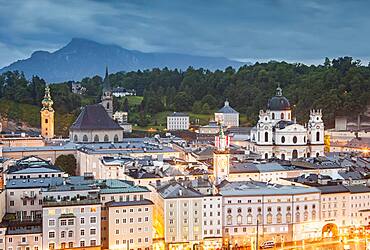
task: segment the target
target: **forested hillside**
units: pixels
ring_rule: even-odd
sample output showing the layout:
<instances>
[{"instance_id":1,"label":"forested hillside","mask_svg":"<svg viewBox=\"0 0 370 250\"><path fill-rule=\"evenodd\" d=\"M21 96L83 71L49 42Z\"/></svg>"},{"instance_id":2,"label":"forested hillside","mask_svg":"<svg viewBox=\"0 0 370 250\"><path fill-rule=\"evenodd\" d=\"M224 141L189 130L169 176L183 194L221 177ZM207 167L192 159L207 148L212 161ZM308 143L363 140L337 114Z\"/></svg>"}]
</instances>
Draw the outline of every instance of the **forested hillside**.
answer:
<instances>
[{"instance_id":1,"label":"forested hillside","mask_svg":"<svg viewBox=\"0 0 370 250\"><path fill-rule=\"evenodd\" d=\"M110 75L110 81L113 87L120 86L136 90L138 95L144 96L141 103L128 103L125 99L115 100L117 109L130 111L130 122L136 123L142 126L155 125L155 118L165 111L186 111L195 114L209 114L223 105L223 101L227 98L233 107L246 117L244 124L253 124L256 120L260 109L265 109L268 98L275 94L275 90L279 83L283 89L283 93L290 101L298 121L305 122L308 118L309 110L313 108L323 108L325 122L328 128L334 125L334 115L351 115L364 111L365 107L370 104L370 66L365 66L349 57L345 57L332 60L326 59L324 65L314 66L307 66L303 64L291 64L282 62L257 63L250 66L244 66L238 69L228 68L223 71L212 72L207 70L189 68L185 71L171 70L166 68L132 72L121 72ZM20 104L17 109L17 105L10 105L11 112L0 109L3 114L19 120L25 119L33 126L39 126L39 113L24 114L24 110L20 105L27 105L39 106L43 95L45 82L37 76L33 77L31 81L27 81L23 74L18 72L5 72L0 77L0 96L2 103L9 101ZM51 85L51 91L57 116L57 133L66 135L69 125L78 113L80 106L98 101L101 93L102 77L96 76L91 78L85 78L80 82L88 89L84 95L72 94L70 88L71 82Z\"/></svg>"}]
</instances>

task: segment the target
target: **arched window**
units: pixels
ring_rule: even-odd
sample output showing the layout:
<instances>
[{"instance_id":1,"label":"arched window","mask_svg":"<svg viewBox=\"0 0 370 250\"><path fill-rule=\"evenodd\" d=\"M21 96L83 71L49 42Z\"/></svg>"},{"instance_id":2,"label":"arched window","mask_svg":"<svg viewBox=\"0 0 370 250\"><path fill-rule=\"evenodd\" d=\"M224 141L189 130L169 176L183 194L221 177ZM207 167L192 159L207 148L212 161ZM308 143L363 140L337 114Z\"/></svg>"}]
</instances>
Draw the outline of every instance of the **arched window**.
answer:
<instances>
[{"instance_id":1,"label":"arched window","mask_svg":"<svg viewBox=\"0 0 370 250\"><path fill-rule=\"evenodd\" d=\"M110 103L108 101L106 106L109 111L110 108Z\"/></svg>"},{"instance_id":2,"label":"arched window","mask_svg":"<svg viewBox=\"0 0 370 250\"><path fill-rule=\"evenodd\" d=\"M252 220L253 218L251 214L248 214L247 217L247 224L252 224Z\"/></svg>"},{"instance_id":3,"label":"arched window","mask_svg":"<svg viewBox=\"0 0 370 250\"><path fill-rule=\"evenodd\" d=\"M237 224L240 224L238 225L242 224L242 215L238 215L237 218Z\"/></svg>"},{"instance_id":4,"label":"arched window","mask_svg":"<svg viewBox=\"0 0 370 250\"><path fill-rule=\"evenodd\" d=\"M304 143L306 143L306 136L304 136Z\"/></svg>"},{"instance_id":5,"label":"arched window","mask_svg":"<svg viewBox=\"0 0 370 250\"><path fill-rule=\"evenodd\" d=\"M295 222L298 223L300 222L300 213L298 212L296 212L295 218Z\"/></svg>"},{"instance_id":6,"label":"arched window","mask_svg":"<svg viewBox=\"0 0 370 250\"><path fill-rule=\"evenodd\" d=\"M265 132L265 142L268 142L268 132Z\"/></svg>"},{"instance_id":7,"label":"arched window","mask_svg":"<svg viewBox=\"0 0 370 250\"><path fill-rule=\"evenodd\" d=\"M99 137L100 136L96 135L94 137L94 142L99 142Z\"/></svg>"},{"instance_id":8,"label":"arched window","mask_svg":"<svg viewBox=\"0 0 370 250\"><path fill-rule=\"evenodd\" d=\"M283 121L284 117L284 113L281 113L281 118Z\"/></svg>"},{"instance_id":9,"label":"arched window","mask_svg":"<svg viewBox=\"0 0 370 250\"><path fill-rule=\"evenodd\" d=\"M281 142L284 143L285 143L285 136L282 136L281 138Z\"/></svg>"},{"instance_id":10,"label":"arched window","mask_svg":"<svg viewBox=\"0 0 370 250\"><path fill-rule=\"evenodd\" d=\"M317 157L319 157L319 153L317 151L316 156Z\"/></svg>"},{"instance_id":11,"label":"arched window","mask_svg":"<svg viewBox=\"0 0 370 250\"><path fill-rule=\"evenodd\" d=\"M83 138L83 142L88 142L88 138L87 135L84 135Z\"/></svg>"},{"instance_id":12,"label":"arched window","mask_svg":"<svg viewBox=\"0 0 370 250\"><path fill-rule=\"evenodd\" d=\"M320 133L318 130L316 133L316 141L320 141Z\"/></svg>"},{"instance_id":13,"label":"arched window","mask_svg":"<svg viewBox=\"0 0 370 250\"><path fill-rule=\"evenodd\" d=\"M288 114L288 118L290 121L291 117L291 114L289 112Z\"/></svg>"},{"instance_id":14,"label":"arched window","mask_svg":"<svg viewBox=\"0 0 370 250\"><path fill-rule=\"evenodd\" d=\"M268 159L268 153L265 153L265 159Z\"/></svg>"},{"instance_id":15,"label":"arched window","mask_svg":"<svg viewBox=\"0 0 370 250\"><path fill-rule=\"evenodd\" d=\"M74 140L73 138L74 142L76 142L78 141L78 136L76 135L74 135Z\"/></svg>"},{"instance_id":16,"label":"arched window","mask_svg":"<svg viewBox=\"0 0 370 250\"><path fill-rule=\"evenodd\" d=\"M312 220L316 220L316 212L314 209L312 212Z\"/></svg>"},{"instance_id":17,"label":"arched window","mask_svg":"<svg viewBox=\"0 0 370 250\"><path fill-rule=\"evenodd\" d=\"M304 214L304 221L308 221L308 211L305 211Z\"/></svg>"},{"instance_id":18,"label":"arched window","mask_svg":"<svg viewBox=\"0 0 370 250\"><path fill-rule=\"evenodd\" d=\"M275 117L275 113L272 113L272 118L274 121Z\"/></svg>"},{"instance_id":19,"label":"arched window","mask_svg":"<svg viewBox=\"0 0 370 250\"><path fill-rule=\"evenodd\" d=\"M104 142L109 142L109 137L110 136L106 135L104 137Z\"/></svg>"},{"instance_id":20,"label":"arched window","mask_svg":"<svg viewBox=\"0 0 370 250\"><path fill-rule=\"evenodd\" d=\"M311 157L310 156L310 152L307 153L307 158Z\"/></svg>"},{"instance_id":21,"label":"arched window","mask_svg":"<svg viewBox=\"0 0 370 250\"><path fill-rule=\"evenodd\" d=\"M48 119L45 119L45 123L48 123Z\"/></svg>"},{"instance_id":22,"label":"arched window","mask_svg":"<svg viewBox=\"0 0 370 250\"><path fill-rule=\"evenodd\" d=\"M282 223L282 215L283 214L279 213L277 215L277 223L280 223L278 224Z\"/></svg>"},{"instance_id":23,"label":"arched window","mask_svg":"<svg viewBox=\"0 0 370 250\"><path fill-rule=\"evenodd\" d=\"M297 143L297 137L295 135L293 138L293 143Z\"/></svg>"},{"instance_id":24,"label":"arched window","mask_svg":"<svg viewBox=\"0 0 370 250\"><path fill-rule=\"evenodd\" d=\"M267 224L272 224L272 215L273 214L269 213L267 215Z\"/></svg>"},{"instance_id":25,"label":"arched window","mask_svg":"<svg viewBox=\"0 0 370 250\"><path fill-rule=\"evenodd\" d=\"M118 135L115 135L114 138L114 142L118 142L119 140Z\"/></svg>"},{"instance_id":26,"label":"arched window","mask_svg":"<svg viewBox=\"0 0 370 250\"><path fill-rule=\"evenodd\" d=\"M293 150L292 155L293 160L294 159L298 158L298 151L297 150Z\"/></svg>"},{"instance_id":27,"label":"arched window","mask_svg":"<svg viewBox=\"0 0 370 250\"><path fill-rule=\"evenodd\" d=\"M281 154L281 159L284 160L285 160L285 154Z\"/></svg>"},{"instance_id":28,"label":"arched window","mask_svg":"<svg viewBox=\"0 0 370 250\"><path fill-rule=\"evenodd\" d=\"M291 223L292 222L292 218L291 213L287 213L286 216L286 223Z\"/></svg>"}]
</instances>

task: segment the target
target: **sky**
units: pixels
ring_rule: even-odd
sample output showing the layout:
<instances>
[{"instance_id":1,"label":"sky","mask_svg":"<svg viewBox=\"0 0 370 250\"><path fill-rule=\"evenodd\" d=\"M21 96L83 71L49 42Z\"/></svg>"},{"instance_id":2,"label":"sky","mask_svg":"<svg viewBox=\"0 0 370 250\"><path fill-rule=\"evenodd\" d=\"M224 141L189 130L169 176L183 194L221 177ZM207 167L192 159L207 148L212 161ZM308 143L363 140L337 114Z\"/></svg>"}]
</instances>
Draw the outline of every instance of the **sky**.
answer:
<instances>
[{"instance_id":1,"label":"sky","mask_svg":"<svg viewBox=\"0 0 370 250\"><path fill-rule=\"evenodd\" d=\"M54 51L62 47L75 37L90 39L98 42L118 45L125 48L149 52L172 52L197 55L218 56L250 62L275 60L311 64L322 64L325 57L334 58L348 55L368 63L370 56L370 1L364 0L206 0L134 0L130 1L120 0L115 1L71 0L0 0L0 67L5 66L17 60L27 58L36 50Z\"/></svg>"}]
</instances>

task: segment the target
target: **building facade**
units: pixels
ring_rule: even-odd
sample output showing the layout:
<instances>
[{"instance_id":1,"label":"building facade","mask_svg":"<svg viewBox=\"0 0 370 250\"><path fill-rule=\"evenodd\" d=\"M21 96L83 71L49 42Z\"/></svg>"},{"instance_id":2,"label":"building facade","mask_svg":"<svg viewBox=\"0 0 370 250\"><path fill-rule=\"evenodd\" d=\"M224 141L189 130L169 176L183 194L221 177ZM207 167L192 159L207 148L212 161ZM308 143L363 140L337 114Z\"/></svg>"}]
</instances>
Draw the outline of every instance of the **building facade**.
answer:
<instances>
[{"instance_id":1,"label":"building facade","mask_svg":"<svg viewBox=\"0 0 370 250\"><path fill-rule=\"evenodd\" d=\"M278 87L275 96L268 100L267 111L260 110L258 124L251 130L250 137L250 143L247 147L253 152L259 154L261 158L270 159L268 158L293 159L303 157L320 156L324 155L324 124L322 118L322 110L310 110L310 118L306 126L298 124L292 119L290 103L287 98L282 95L282 89Z\"/></svg>"},{"instance_id":2,"label":"building facade","mask_svg":"<svg viewBox=\"0 0 370 250\"><path fill-rule=\"evenodd\" d=\"M180 130L188 130L190 125L189 118L189 117L187 114L179 112L175 112L168 116L167 117L167 130L171 131Z\"/></svg>"},{"instance_id":3,"label":"building facade","mask_svg":"<svg viewBox=\"0 0 370 250\"><path fill-rule=\"evenodd\" d=\"M226 127L238 127L239 125L239 113L231 107L228 100L226 100L224 106L225 107L223 107L215 113L215 121L219 124L221 124Z\"/></svg>"}]
</instances>

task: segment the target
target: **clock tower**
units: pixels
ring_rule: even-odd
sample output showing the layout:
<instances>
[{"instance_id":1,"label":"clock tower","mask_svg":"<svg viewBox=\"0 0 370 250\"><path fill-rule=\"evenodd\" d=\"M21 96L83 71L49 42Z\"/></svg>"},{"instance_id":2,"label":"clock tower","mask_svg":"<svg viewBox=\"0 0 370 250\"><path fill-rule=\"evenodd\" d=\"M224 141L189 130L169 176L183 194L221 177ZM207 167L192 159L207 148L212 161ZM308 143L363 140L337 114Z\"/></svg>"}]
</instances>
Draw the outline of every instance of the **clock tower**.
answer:
<instances>
[{"instance_id":1,"label":"clock tower","mask_svg":"<svg viewBox=\"0 0 370 250\"><path fill-rule=\"evenodd\" d=\"M49 86L46 86L45 91L45 95L42 101L42 108L40 112L41 114L41 135L46 139L50 139L54 137L54 110L52 106L53 102L51 98Z\"/></svg>"},{"instance_id":2,"label":"clock tower","mask_svg":"<svg viewBox=\"0 0 370 250\"><path fill-rule=\"evenodd\" d=\"M217 185L227 178L229 174L230 160L230 156L229 145L230 143L229 136L226 136L223 131L222 126L220 126L220 130L219 134L215 138L215 149L213 155L213 172L215 184Z\"/></svg>"}]
</instances>

